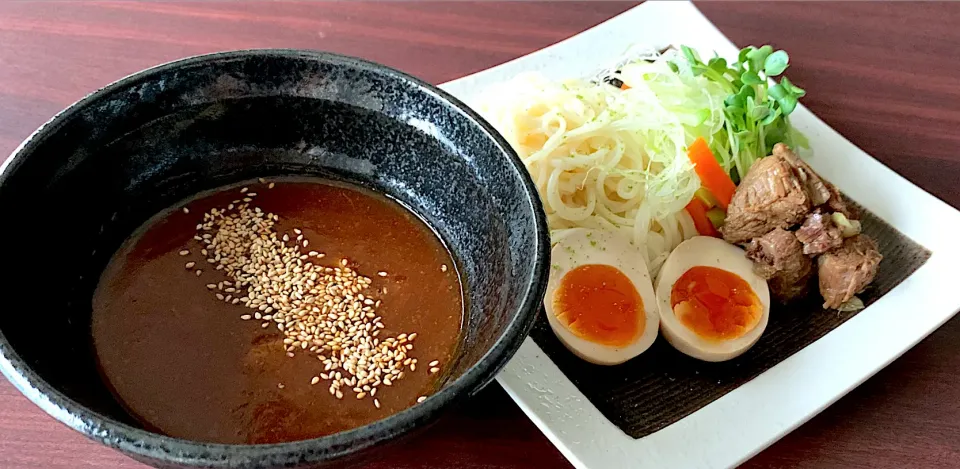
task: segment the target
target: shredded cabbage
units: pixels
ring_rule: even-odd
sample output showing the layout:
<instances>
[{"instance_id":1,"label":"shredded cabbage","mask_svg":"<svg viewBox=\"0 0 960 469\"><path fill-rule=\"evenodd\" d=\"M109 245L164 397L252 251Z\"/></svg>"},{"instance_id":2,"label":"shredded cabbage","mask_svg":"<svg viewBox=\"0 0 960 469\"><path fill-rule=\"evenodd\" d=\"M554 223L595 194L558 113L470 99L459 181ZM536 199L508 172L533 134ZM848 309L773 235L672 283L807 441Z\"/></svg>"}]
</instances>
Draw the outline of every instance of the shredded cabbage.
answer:
<instances>
[{"instance_id":1,"label":"shredded cabbage","mask_svg":"<svg viewBox=\"0 0 960 469\"><path fill-rule=\"evenodd\" d=\"M584 79L554 82L537 73L523 74L508 82L494 86L481 95L477 108L504 136L519 154L539 189L554 237L561 230L578 227L603 228L622 232L637 245L645 247L646 260L653 276L675 246L698 233L684 208L701 184L685 151L697 137L704 137L713 148L713 135L720 134L724 124L724 100L729 93L719 84L703 77L675 73L664 58L656 57L649 61L635 61L622 66L617 77L627 86L622 89L606 83ZM726 168L732 165L729 155L719 154Z\"/></svg>"}]
</instances>

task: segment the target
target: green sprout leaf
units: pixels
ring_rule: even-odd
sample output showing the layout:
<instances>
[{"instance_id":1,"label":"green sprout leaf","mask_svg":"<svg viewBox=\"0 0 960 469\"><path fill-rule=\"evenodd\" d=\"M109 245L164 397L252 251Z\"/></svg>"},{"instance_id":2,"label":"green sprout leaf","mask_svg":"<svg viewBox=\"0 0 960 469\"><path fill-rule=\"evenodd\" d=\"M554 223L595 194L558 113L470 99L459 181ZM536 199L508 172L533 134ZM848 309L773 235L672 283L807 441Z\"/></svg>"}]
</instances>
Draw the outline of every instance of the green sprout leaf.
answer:
<instances>
[{"instance_id":1,"label":"green sprout leaf","mask_svg":"<svg viewBox=\"0 0 960 469\"><path fill-rule=\"evenodd\" d=\"M767 76L772 77L779 75L785 71L789 63L789 56L785 51L779 50L767 56L764 61L763 69Z\"/></svg>"},{"instance_id":2,"label":"green sprout leaf","mask_svg":"<svg viewBox=\"0 0 960 469\"><path fill-rule=\"evenodd\" d=\"M756 72L747 70L740 76L741 80L744 85L755 85L762 84L763 81Z\"/></svg>"},{"instance_id":3,"label":"green sprout leaf","mask_svg":"<svg viewBox=\"0 0 960 469\"><path fill-rule=\"evenodd\" d=\"M758 72L764 69L763 65L768 56L773 52L772 46L765 45L757 49L750 51L746 55L751 70Z\"/></svg>"},{"instance_id":4,"label":"green sprout leaf","mask_svg":"<svg viewBox=\"0 0 960 469\"><path fill-rule=\"evenodd\" d=\"M733 179L737 182L756 160L770 154L774 144L782 142L793 147L807 147L808 143L803 135L790 125L788 117L796 108L799 99L807 93L782 75L789 65L789 55L767 44L760 47L748 46L739 51L736 62L730 64L726 60L715 55L705 63L693 48L681 46L679 55L669 61L670 69L679 74L713 82L728 90L723 102L724 127L712 136L723 155L724 167L728 169ZM707 110L701 110L695 116L695 121L705 122Z\"/></svg>"}]
</instances>

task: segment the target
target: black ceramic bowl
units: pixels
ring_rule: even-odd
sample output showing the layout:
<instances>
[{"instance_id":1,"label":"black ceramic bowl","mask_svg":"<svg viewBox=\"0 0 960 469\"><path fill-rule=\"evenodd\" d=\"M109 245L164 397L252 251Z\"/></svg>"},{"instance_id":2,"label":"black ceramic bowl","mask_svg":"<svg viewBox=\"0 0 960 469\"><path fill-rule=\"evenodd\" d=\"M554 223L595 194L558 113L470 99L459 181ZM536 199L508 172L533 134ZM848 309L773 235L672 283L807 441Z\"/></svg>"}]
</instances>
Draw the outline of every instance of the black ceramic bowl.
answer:
<instances>
[{"instance_id":1,"label":"black ceramic bowl","mask_svg":"<svg viewBox=\"0 0 960 469\"><path fill-rule=\"evenodd\" d=\"M549 245L544 214L535 189L513 150L487 123L460 102L428 84L384 66L327 53L277 50L222 53L186 59L141 72L100 90L62 112L25 141L0 170L0 211L5 229L0 231L7 275L0 285L0 368L10 381L43 410L88 437L157 467L308 467L343 464L366 454L369 449L427 423L443 409L483 388L513 355L533 324L546 284ZM392 196L422 216L450 247L464 280L467 306L462 344L443 387L424 403L364 427L317 439L273 445L215 445L182 440L145 431L121 409L98 376L91 343L91 298L102 269L123 240L153 214L197 192L256 176L312 175L355 183Z\"/></svg>"}]
</instances>

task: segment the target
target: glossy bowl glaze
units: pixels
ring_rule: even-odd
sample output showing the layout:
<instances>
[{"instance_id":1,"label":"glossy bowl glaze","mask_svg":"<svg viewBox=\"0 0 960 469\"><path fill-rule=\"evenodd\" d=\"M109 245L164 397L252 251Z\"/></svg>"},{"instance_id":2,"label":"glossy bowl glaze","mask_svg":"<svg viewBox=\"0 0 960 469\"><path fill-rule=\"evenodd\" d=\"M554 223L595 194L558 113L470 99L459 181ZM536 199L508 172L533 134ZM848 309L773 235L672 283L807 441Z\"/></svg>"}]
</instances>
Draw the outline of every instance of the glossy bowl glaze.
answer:
<instances>
[{"instance_id":1,"label":"glossy bowl glaze","mask_svg":"<svg viewBox=\"0 0 960 469\"><path fill-rule=\"evenodd\" d=\"M547 278L549 244L545 217L537 193L514 151L484 120L457 100L419 80L380 65L327 53L284 50L260 50L222 53L186 59L144 71L107 86L65 110L27 139L0 169L0 209L8 229L0 231L9 276L0 286L3 305L0 317L0 370L31 400L60 421L95 440L157 467L299 468L347 464L368 454L370 449L432 421L442 410L474 393L491 381L524 340L539 310ZM309 175L358 184L391 196L421 215L450 247L465 283L466 305L463 342L441 389L423 403L364 427L316 439L274 445L227 445L199 443L160 435L143 429L121 409L99 377L91 344L91 298L102 270L122 241L153 214L197 192L256 176Z\"/></svg>"}]
</instances>

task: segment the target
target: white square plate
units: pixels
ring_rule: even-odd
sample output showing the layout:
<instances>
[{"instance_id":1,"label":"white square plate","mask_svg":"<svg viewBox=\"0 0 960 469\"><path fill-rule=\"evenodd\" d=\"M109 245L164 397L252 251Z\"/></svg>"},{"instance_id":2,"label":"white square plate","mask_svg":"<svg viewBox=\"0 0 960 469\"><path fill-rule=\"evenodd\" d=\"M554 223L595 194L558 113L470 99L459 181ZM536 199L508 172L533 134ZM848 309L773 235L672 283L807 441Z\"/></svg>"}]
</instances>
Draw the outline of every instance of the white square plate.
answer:
<instances>
[{"instance_id":1,"label":"white square plate","mask_svg":"<svg viewBox=\"0 0 960 469\"><path fill-rule=\"evenodd\" d=\"M801 105L791 116L791 123L809 137L813 154L810 165L854 200L932 252L931 258L912 275L879 300L820 339L726 395L673 424L638 440L626 435L599 412L531 339L527 340L497 379L524 411L577 468L716 468L736 466L782 437L881 369L952 317L960 307L960 298L942 293L954 290L955 269L960 260L960 252L954 234L960 231L960 213L898 175L842 137ZM552 78L587 77L615 61L629 44L646 44L656 47L682 43L703 51L714 50L732 62L739 50L689 2L654 3L648 2L574 37L511 62L445 84L440 87L469 103L488 85L508 80L523 71L538 71Z\"/></svg>"}]
</instances>

